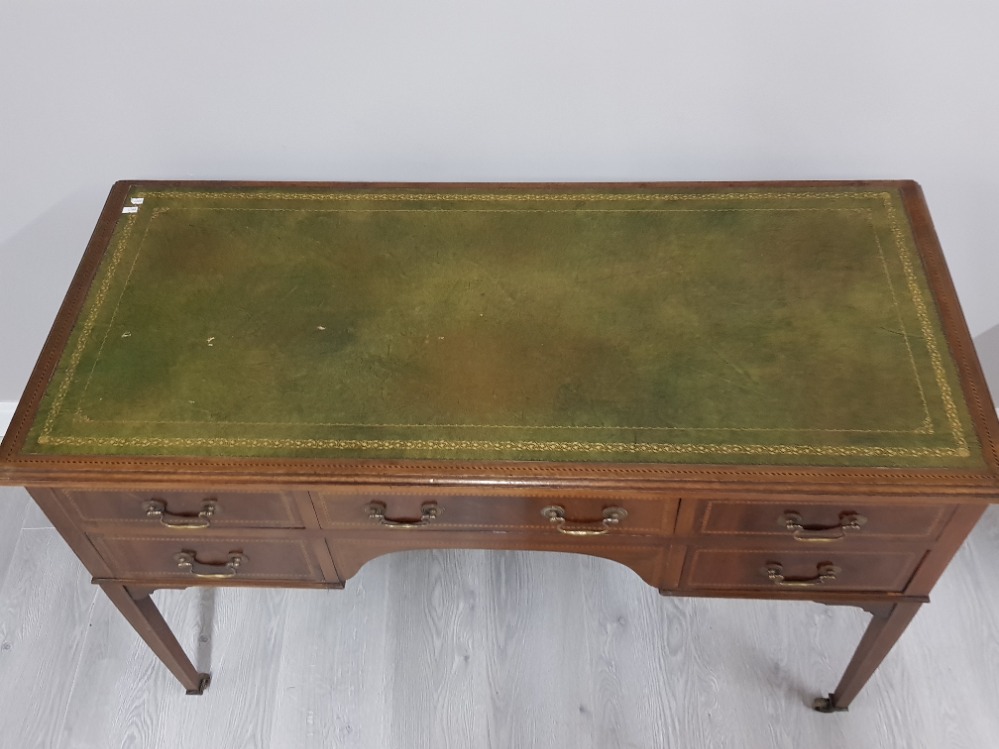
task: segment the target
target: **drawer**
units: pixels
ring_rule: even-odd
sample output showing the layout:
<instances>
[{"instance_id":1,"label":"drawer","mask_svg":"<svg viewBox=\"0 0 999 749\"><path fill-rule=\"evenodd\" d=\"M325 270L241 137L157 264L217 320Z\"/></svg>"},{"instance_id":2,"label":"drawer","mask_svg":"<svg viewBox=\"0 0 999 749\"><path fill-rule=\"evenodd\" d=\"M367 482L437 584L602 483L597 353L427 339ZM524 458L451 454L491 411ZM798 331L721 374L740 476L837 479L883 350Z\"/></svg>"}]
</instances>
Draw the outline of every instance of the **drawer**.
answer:
<instances>
[{"instance_id":1,"label":"drawer","mask_svg":"<svg viewBox=\"0 0 999 749\"><path fill-rule=\"evenodd\" d=\"M312 497L321 526L327 528L355 528L404 530L511 529L544 531L562 535L613 535L619 533L662 535L671 534L675 526L678 501L657 496L625 495L608 493L531 490L523 491L441 487L430 490L394 490L359 488L334 492L326 491L313 493Z\"/></svg>"},{"instance_id":2,"label":"drawer","mask_svg":"<svg viewBox=\"0 0 999 749\"><path fill-rule=\"evenodd\" d=\"M58 490L58 494L69 509L89 523L130 523L151 528L169 527L173 530L186 530L221 527L249 527L300 528L304 525L297 507L296 496L290 492L259 492L207 491L187 492L146 490L142 491L96 491Z\"/></svg>"},{"instance_id":3,"label":"drawer","mask_svg":"<svg viewBox=\"0 0 999 749\"><path fill-rule=\"evenodd\" d=\"M781 538L808 543L825 543L851 539L935 540L955 508L947 505L909 504L873 504L853 502L844 499L821 503L786 501L775 502L723 501L707 501L700 503L696 528L698 533L711 536L751 536Z\"/></svg>"},{"instance_id":4,"label":"drawer","mask_svg":"<svg viewBox=\"0 0 999 749\"><path fill-rule=\"evenodd\" d=\"M316 550L323 541L286 534L248 538L244 535L195 534L161 534L96 535L89 538L118 579L131 580L185 581L192 584L238 583L242 581L300 582L321 582L325 580Z\"/></svg>"},{"instance_id":5,"label":"drawer","mask_svg":"<svg viewBox=\"0 0 999 749\"><path fill-rule=\"evenodd\" d=\"M814 551L786 550L704 548L691 551L684 575L684 587L691 589L745 589L783 591L800 591L843 590L900 592L904 589L925 552L907 551L867 552L823 549Z\"/></svg>"}]
</instances>

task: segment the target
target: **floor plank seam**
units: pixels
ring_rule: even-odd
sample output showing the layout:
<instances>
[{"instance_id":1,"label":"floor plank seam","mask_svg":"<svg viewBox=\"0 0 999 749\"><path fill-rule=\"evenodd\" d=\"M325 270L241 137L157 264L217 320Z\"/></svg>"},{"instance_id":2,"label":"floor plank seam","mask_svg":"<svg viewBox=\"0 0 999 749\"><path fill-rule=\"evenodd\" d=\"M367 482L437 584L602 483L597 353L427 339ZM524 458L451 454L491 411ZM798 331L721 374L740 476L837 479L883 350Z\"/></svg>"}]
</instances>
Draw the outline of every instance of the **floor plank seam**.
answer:
<instances>
[{"instance_id":1,"label":"floor plank seam","mask_svg":"<svg viewBox=\"0 0 999 749\"><path fill-rule=\"evenodd\" d=\"M91 635L94 615L98 598L99 591L94 585L85 623L87 624L83 641L80 645L74 666L73 671L62 712L57 724L58 728L56 735L63 736L66 727L66 723L76 690L80 675L80 671Z\"/></svg>"},{"instance_id":2,"label":"floor plank seam","mask_svg":"<svg viewBox=\"0 0 999 749\"><path fill-rule=\"evenodd\" d=\"M17 547L21 544L23 531L23 527L29 507L25 506L22 511L21 518L21 525L14 539L12 546L13 550L11 559L7 562L6 567L0 567L0 591L4 590L7 583L14 556L16 553Z\"/></svg>"},{"instance_id":3,"label":"floor plank seam","mask_svg":"<svg viewBox=\"0 0 999 749\"><path fill-rule=\"evenodd\" d=\"M26 539L25 530L50 530L54 532L54 529L26 529L22 527L19 531L14 544L14 556L16 557L18 549ZM0 591L4 590L9 580L10 571L13 565L9 565L0 577ZM25 512L30 511L26 507Z\"/></svg>"},{"instance_id":4,"label":"floor plank seam","mask_svg":"<svg viewBox=\"0 0 999 749\"><path fill-rule=\"evenodd\" d=\"M274 649L267 654L278 665L274 673L270 675L270 684L263 683L258 687L262 690L271 689L270 694L274 696L273 687L279 683L280 675L283 669L282 663L286 645L285 641L288 613L287 598L290 590L279 591L286 604L278 607L280 621L274 623L281 630L273 636ZM282 742L279 736L276 743L273 736L276 722L276 706L277 700L273 697L266 702L264 709L266 713L266 729L260 733L267 737L268 743L264 746L280 746Z\"/></svg>"}]
</instances>

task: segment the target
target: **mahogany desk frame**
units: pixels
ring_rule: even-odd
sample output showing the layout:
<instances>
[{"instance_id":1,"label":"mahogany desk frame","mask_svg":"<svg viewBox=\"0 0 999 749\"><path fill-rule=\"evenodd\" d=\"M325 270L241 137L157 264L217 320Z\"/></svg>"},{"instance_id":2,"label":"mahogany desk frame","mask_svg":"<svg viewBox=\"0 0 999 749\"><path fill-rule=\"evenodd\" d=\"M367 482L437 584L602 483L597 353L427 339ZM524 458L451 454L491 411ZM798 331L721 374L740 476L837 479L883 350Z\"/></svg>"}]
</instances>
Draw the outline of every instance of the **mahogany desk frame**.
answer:
<instances>
[{"instance_id":1,"label":"mahogany desk frame","mask_svg":"<svg viewBox=\"0 0 999 749\"><path fill-rule=\"evenodd\" d=\"M197 671L149 598L152 590L200 585L244 585L339 588L370 559L397 550L448 548L553 550L591 554L624 563L664 595L803 600L862 607L873 617L836 690L814 706L824 712L846 709L896 642L990 502L999 501L999 425L920 190L916 183L838 183L848 187L899 186L987 466L979 471L739 465L595 464L528 462L173 458L169 457L83 459L27 456L20 451L132 185L193 185L200 183L116 183L0 450L0 483L24 485L115 605L190 694L202 693L210 677ZM837 579L842 558L851 558L863 572ZM207 544L212 562L199 559L197 544ZM785 573L796 564L812 574ZM466 185L432 185L458 192ZM534 190L558 189L559 185L531 185ZM328 186L352 190L360 186L339 183ZM805 186L809 183L766 183L777 186Z\"/></svg>"}]
</instances>

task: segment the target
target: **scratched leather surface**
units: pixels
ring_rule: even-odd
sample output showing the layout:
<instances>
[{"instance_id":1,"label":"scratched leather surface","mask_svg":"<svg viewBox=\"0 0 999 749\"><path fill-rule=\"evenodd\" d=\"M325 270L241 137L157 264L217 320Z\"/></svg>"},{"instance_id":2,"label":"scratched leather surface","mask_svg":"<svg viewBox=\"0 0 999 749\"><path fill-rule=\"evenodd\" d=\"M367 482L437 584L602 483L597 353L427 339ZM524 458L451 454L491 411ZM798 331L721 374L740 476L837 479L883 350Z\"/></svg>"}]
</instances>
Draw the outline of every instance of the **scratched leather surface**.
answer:
<instances>
[{"instance_id":1,"label":"scratched leather surface","mask_svg":"<svg viewBox=\"0 0 999 749\"><path fill-rule=\"evenodd\" d=\"M330 193L200 188L167 192L136 191L144 200L137 214L123 215L24 449L26 453L65 454L420 458L913 466L978 466L981 456L897 194L826 189L574 194L466 191L453 196L404 191Z\"/></svg>"}]
</instances>

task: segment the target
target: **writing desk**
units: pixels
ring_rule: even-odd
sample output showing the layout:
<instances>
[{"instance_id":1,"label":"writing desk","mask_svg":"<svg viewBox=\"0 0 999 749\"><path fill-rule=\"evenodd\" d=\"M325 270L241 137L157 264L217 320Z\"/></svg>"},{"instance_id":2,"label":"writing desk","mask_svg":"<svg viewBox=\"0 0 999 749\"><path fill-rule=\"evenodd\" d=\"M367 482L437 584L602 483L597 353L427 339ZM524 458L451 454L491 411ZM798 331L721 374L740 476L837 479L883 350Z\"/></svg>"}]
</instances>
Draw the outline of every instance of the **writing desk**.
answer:
<instances>
[{"instance_id":1,"label":"writing desk","mask_svg":"<svg viewBox=\"0 0 999 749\"><path fill-rule=\"evenodd\" d=\"M872 620L835 693L816 701L818 710L845 709L889 651L999 488L996 418L919 189L913 182L549 185L424 185L161 182L116 183L0 451L0 480L27 488L109 597L189 692L207 686L161 618L149 592L197 584L339 588L373 557L400 550L459 548L577 552L619 561L665 595L788 599L864 607Z\"/></svg>"}]
</instances>

